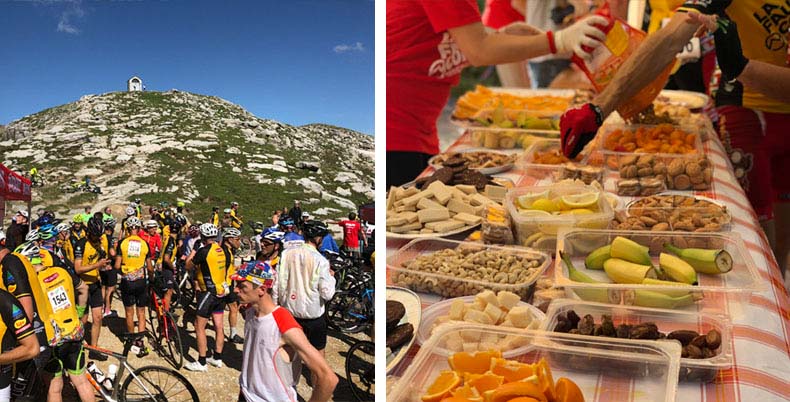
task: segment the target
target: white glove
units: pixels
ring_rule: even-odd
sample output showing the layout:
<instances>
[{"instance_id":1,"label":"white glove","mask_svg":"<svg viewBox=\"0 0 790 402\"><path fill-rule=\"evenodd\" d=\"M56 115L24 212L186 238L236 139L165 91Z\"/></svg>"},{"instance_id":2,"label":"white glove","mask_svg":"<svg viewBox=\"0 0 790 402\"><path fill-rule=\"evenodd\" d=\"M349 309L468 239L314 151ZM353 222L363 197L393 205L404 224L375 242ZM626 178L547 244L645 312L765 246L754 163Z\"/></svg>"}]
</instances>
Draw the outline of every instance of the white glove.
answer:
<instances>
[{"instance_id":1,"label":"white glove","mask_svg":"<svg viewBox=\"0 0 790 402\"><path fill-rule=\"evenodd\" d=\"M572 52L583 59L589 61L591 54L582 49L583 45L594 49L601 45L606 39L606 34L599 28L594 25L604 26L608 25L608 20L602 16L594 15L578 21L569 27L554 33L555 46L558 54Z\"/></svg>"}]
</instances>

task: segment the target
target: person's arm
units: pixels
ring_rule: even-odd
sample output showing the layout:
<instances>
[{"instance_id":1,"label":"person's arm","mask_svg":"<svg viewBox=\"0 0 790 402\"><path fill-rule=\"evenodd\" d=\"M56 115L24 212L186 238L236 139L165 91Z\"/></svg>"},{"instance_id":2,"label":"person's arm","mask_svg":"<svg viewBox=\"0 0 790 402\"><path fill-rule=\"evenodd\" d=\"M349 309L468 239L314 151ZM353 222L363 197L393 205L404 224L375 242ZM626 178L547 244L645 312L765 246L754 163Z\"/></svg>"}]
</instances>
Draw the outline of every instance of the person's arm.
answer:
<instances>
[{"instance_id":1,"label":"person's arm","mask_svg":"<svg viewBox=\"0 0 790 402\"><path fill-rule=\"evenodd\" d=\"M32 323L34 313L33 300L32 296L28 295L27 296L17 297L17 301L18 300L22 306L28 318Z\"/></svg>"},{"instance_id":2,"label":"person's arm","mask_svg":"<svg viewBox=\"0 0 790 402\"><path fill-rule=\"evenodd\" d=\"M751 60L746 66L741 74L737 79L743 83L743 85L778 101L790 103L790 68L778 66L756 60Z\"/></svg>"},{"instance_id":3,"label":"person's arm","mask_svg":"<svg viewBox=\"0 0 790 402\"><path fill-rule=\"evenodd\" d=\"M185 262L185 266L187 270L193 270L195 266L193 260L196 254L196 250L193 245L193 249L190 252L190 253L187 257Z\"/></svg>"},{"instance_id":4,"label":"person's arm","mask_svg":"<svg viewBox=\"0 0 790 402\"><path fill-rule=\"evenodd\" d=\"M332 394L339 381L337 376L328 364L325 358L308 341L303 331L298 328L293 328L286 331L283 335L285 342L291 346L308 368L317 378L317 384L313 384L313 391L308 402L315 402L328 401L332 396Z\"/></svg>"},{"instance_id":5,"label":"person's arm","mask_svg":"<svg viewBox=\"0 0 790 402\"><path fill-rule=\"evenodd\" d=\"M78 274L85 273L90 271L101 267L105 265L109 262L109 259L99 259L96 263L88 265L83 266L82 262L82 258L76 258L74 262L74 266L75 270Z\"/></svg>"},{"instance_id":6,"label":"person's arm","mask_svg":"<svg viewBox=\"0 0 790 402\"><path fill-rule=\"evenodd\" d=\"M0 353L0 365L6 365L23 361L29 360L35 357L39 354L40 345L36 336L32 334L23 338L18 341L19 345L8 352ZM10 328L6 330L11 330Z\"/></svg>"}]
</instances>

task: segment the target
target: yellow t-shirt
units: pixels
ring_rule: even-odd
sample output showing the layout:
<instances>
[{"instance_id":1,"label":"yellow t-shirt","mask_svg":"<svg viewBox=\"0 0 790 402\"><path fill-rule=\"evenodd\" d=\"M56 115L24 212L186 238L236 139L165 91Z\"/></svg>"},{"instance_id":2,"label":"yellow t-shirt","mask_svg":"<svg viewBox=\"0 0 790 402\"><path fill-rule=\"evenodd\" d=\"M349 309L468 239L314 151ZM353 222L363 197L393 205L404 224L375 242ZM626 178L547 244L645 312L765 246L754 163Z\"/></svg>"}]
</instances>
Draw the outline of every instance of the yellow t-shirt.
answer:
<instances>
[{"instance_id":1,"label":"yellow t-shirt","mask_svg":"<svg viewBox=\"0 0 790 402\"><path fill-rule=\"evenodd\" d=\"M235 209L231 209L230 213L231 219L231 226L237 229L241 228L241 221L236 215Z\"/></svg>"},{"instance_id":2,"label":"yellow t-shirt","mask_svg":"<svg viewBox=\"0 0 790 402\"><path fill-rule=\"evenodd\" d=\"M106 236L102 236L100 242L100 246L97 250L86 238L79 241L74 247L74 257L81 260L82 266L90 265L94 264L103 258L110 258L106 251L108 248L108 241ZM87 272L84 272L79 274L85 283L90 285L99 281L99 268L95 268Z\"/></svg>"},{"instance_id":3,"label":"yellow t-shirt","mask_svg":"<svg viewBox=\"0 0 790 402\"><path fill-rule=\"evenodd\" d=\"M787 13L790 9L786 0L687 0L678 11L697 11L707 14L725 14L737 24L744 56L751 60L757 60L767 63L787 68L787 53L790 23L790 19ZM744 91L742 101L744 107L751 109L775 113L790 113L790 103L783 103L768 97L744 85Z\"/></svg>"},{"instance_id":4,"label":"yellow t-shirt","mask_svg":"<svg viewBox=\"0 0 790 402\"><path fill-rule=\"evenodd\" d=\"M118 247L117 254L121 259L121 273L125 276L137 272L141 269L145 268L147 259L149 254L149 246L143 239L136 235L131 235L120 242Z\"/></svg>"},{"instance_id":5,"label":"yellow t-shirt","mask_svg":"<svg viewBox=\"0 0 790 402\"><path fill-rule=\"evenodd\" d=\"M196 267L196 275L199 287L201 291L207 291L219 296L224 296L229 288L229 284L227 274L227 257L225 252L216 242L199 249L193 258L193 262Z\"/></svg>"}]
</instances>

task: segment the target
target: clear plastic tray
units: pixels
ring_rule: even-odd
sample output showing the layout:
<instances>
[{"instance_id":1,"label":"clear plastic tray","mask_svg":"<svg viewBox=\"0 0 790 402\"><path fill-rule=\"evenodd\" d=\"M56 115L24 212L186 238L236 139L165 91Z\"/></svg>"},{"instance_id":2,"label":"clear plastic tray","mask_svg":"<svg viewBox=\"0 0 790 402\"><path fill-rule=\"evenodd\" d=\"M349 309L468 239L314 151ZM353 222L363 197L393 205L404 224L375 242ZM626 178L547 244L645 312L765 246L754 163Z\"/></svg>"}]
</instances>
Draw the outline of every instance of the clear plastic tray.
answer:
<instances>
[{"instance_id":1,"label":"clear plastic tray","mask_svg":"<svg viewBox=\"0 0 790 402\"><path fill-rule=\"evenodd\" d=\"M503 290L510 291L519 295L523 301L529 301L538 278L548 267L551 261L551 256L547 253L523 247L486 245L480 243L448 240L444 239L434 238L432 239L415 239L405 245L387 259L389 283L410 289L416 292L432 294L447 298L474 295L487 289L496 292ZM406 264L418 257L432 254L445 249L467 248L473 250L488 250L499 251L503 255L519 255L540 260L539 264L528 276L512 280L508 278L502 282L488 281L481 279L471 279L458 277L460 272L482 273L481 267L474 264L467 268L461 268L450 267L452 273L442 274L406 268ZM506 276L519 274L512 270Z\"/></svg>"},{"instance_id":2,"label":"clear plastic tray","mask_svg":"<svg viewBox=\"0 0 790 402\"><path fill-rule=\"evenodd\" d=\"M599 229L600 228L607 228L614 217L614 213L604 193L590 186L578 185L555 184L548 186L538 186L526 188L517 188L509 190L506 196L505 203L515 227L516 240L519 244L551 252L555 250L556 244L556 235L561 228L580 227ZM519 213L515 203L518 197L527 194L537 194L549 191L549 198L592 192L599 192L597 206L598 212L584 215L575 215L571 214L561 215L533 216L525 216Z\"/></svg>"},{"instance_id":3,"label":"clear plastic tray","mask_svg":"<svg viewBox=\"0 0 790 402\"><path fill-rule=\"evenodd\" d=\"M616 211L613 229L630 230L644 230L696 232L697 230L711 232L729 231L732 219L724 204L719 201L700 196L691 196L686 193L674 192L663 192L653 197L642 198L633 200L622 209ZM693 199L697 206L683 206ZM657 204L658 199L666 200L667 204ZM692 243L696 243L696 239L689 239ZM694 244L689 247L699 247ZM671 204L669 200L675 200Z\"/></svg>"},{"instance_id":4,"label":"clear plastic tray","mask_svg":"<svg viewBox=\"0 0 790 402\"><path fill-rule=\"evenodd\" d=\"M554 150L559 151L560 147L560 140L549 139L544 140L536 140L524 153L521 158L516 161L516 165L520 167L524 170L524 174L539 180L551 180L552 182L567 179L580 179L589 185L593 180L603 183L604 168L596 167L588 167L586 162L589 152L580 160L576 162L570 162L555 164L535 163L535 152L545 152Z\"/></svg>"},{"instance_id":5,"label":"clear plastic tray","mask_svg":"<svg viewBox=\"0 0 790 402\"><path fill-rule=\"evenodd\" d=\"M546 314L546 318L541 325L540 330L553 331L558 322L558 315L573 310L580 318L588 314L592 315L596 323L600 323L601 315L605 314L611 316L615 326L622 324L627 324L631 325L648 322L656 323L659 331L667 334L676 330L692 330L702 334L714 329L721 333L721 345L716 356L704 359L680 358L679 381L693 381L710 382L714 380L719 370L731 368L733 355L731 340L731 322L725 316L701 312L687 312L631 306L616 306L605 304L563 299L556 299L550 304Z\"/></svg>"},{"instance_id":6,"label":"clear plastic tray","mask_svg":"<svg viewBox=\"0 0 790 402\"><path fill-rule=\"evenodd\" d=\"M639 125L617 124L607 124L600 128L598 133L600 152L605 156L624 156L636 154L649 154L665 156L692 155L694 154L681 154L669 152L641 152L619 151L609 150L605 148L606 141L615 130L624 130L635 131L640 128L653 128L659 125ZM698 127L686 126L680 126L676 125L672 127L685 131L686 133L695 134L696 136L693 147L697 154L703 154L702 140L701 139L702 134Z\"/></svg>"},{"instance_id":7,"label":"clear plastic tray","mask_svg":"<svg viewBox=\"0 0 790 402\"><path fill-rule=\"evenodd\" d=\"M606 399L645 402L675 401L680 355L680 344L673 342L651 342L585 337L540 331L500 328L465 324L443 326L423 345L387 399L396 402L418 402L440 371L450 369L446 354L442 352L456 337L502 339L497 345L504 355L515 349L523 350L509 359L531 364L545 358L551 370L553 378L567 377L577 384L588 401L593 401L597 395L605 395ZM481 346L468 342L471 351L489 349L486 343Z\"/></svg>"},{"instance_id":8,"label":"clear plastic tray","mask_svg":"<svg viewBox=\"0 0 790 402\"><path fill-rule=\"evenodd\" d=\"M493 149L508 149L519 148L526 149L535 141L550 138L559 139L559 131L555 130L508 129L496 127L469 127L466 131L469 136L469 140L472 146Z\"/></svg>"},{"instance_id":9,"label":"clear plastic tray","mask_svg":"<svg viewBox=\"0 0 790 402\"><path fill-rule=\"evenodd\" d=\"M616 154L604 156L604 165L607 170L613 172L617 183L621 180L652 178L659 178L663 183L665 188L678 191L705 191L710 190L713 180L713 166L709 159L701 154L683 154L679 155L665 154Z\"/></svg>"},{"instance_id":10,"label":"clear plastic tray","mask_svg":"<svg viewBox=\"0 0 790 402\"><path fill-rule=\"evenodd\" d=\"M659 231L640 231L563 229L558 236L557 253L555 261L555 286L564 287L570 297L576 296L589 301L605 301L607 292L610 303L635 304L647 307L676 308L688 307L712 294L730 294L743 298L754 292L762 291L766 286L761 280L754 263L741 238L737 233L682 233ZM602 246L610 244L617 235L628 238L648 247L654 266L658 266L658 258L664 243L669 242L683 248L688 247L723 249L731 254L733 261L733 268L729 272L715 275L698 273L698 286L687 285L617 284L611 282L603 270L590 270L585 267L584 260L589 253ZM568 256L577 270L600 282L592 283L574 281L569 278L567 269L560 257L560 251ZM669 301L662 298L648 297L656 294L642 291L691 292L693 299L692 303L687 297L682 300Z\"/></svg>"}]
</instances>

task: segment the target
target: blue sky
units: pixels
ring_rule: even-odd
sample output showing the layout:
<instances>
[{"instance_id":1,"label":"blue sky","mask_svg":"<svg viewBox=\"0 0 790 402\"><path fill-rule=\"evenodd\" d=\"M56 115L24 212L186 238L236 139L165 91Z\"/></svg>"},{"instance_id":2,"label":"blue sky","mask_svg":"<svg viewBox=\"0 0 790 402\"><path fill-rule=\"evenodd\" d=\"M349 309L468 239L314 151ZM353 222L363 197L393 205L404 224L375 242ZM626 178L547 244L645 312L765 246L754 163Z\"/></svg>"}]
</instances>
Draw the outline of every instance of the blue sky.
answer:
<instances>
[{"instance_id":1,"label":"blue sky","mask_svg":"<svg viewBox=\"0 0 790 402\"><path fill-rule=\"evenodd\" d=\"M148 90L163 91L175 89L220 97L242 106L257 116L295 125L327 123L374 135L374 2L370 0L176 0L166 1L144 0L73 1L55 0L0 0L0 124L5 124L29 114L79 99L82 95L126 90L126 80L134 75L140 76Z\"/></svg>"}]
</instances>

